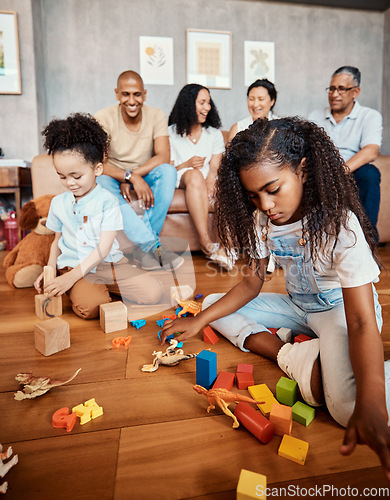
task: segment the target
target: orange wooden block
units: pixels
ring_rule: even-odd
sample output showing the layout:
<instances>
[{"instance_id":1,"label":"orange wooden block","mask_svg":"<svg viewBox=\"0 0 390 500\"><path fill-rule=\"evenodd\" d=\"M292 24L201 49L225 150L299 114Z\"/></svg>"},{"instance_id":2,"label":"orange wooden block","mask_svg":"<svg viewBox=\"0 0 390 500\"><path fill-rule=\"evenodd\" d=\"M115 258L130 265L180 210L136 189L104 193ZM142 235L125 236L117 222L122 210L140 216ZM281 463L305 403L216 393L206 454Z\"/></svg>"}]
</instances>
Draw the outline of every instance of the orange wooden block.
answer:
<instances>
[{"instance_id":1,"label":"orange wooden block","mask_svg":"<svg viewBox=\"0 0 390 500\"><path fill-rule=\"evenodd\" d=\"M35 348L45 356L49 356L70 347L70 329L68 323L60 318L51 318L53 319L46 320L34 325Z\"/></svg>"},{"instance_id":2,"label":"orange wooden block","mask_svg":"<svg viewBox=\"0 0 390 500\"><path fill-rule=\"evenodd\" d=\"M253 374L253 366L254 365L241 363L237 365L237 373L248 373Z\"/></svg>"},{"instance_id":3,"label":"orange wooden block","mask_svg":"<svg viewBox=\"0 0 390 500\"><path fill-rule=\"evenodd\" d=\"M275 402L272 406L271 411L269 416L269 420L274 423L275 429L275 434L281 436L285 434L290 435L292 428L292 407L280 404L275 404Z\"/></svg>"},{"instance_id":4,"label":"orange wooden block","mask_svg":"<svg viewBox=\"0 0 390 500\"><path fill-rule=\"evenodd\" d=\"M240 389L246 389L250 386L254 386L254 381L253 376L251 373L245 372L237 372L236 376L237 382L237 387Z\"/></svg>"},{"instance_id":5,"label":"orange wooden block","mask_svg":"<svg viewBox=\"0 0 390 500\"><path fill-rule=\"evenodd\" d=\"M213 389L220 388L225 388L230 391L232 388L234 383L235 375L236 374L224 371L220 371L215 382L213 386Z\"/></svg>"},{"instance_id":6,"label":"orange wooden block","mask_svg":"<svg viewBox=\"0 0 390 500\"><path fill-rule=\"evenodd\" d=\"M219 339L218 337L215 333L213 329L209 326L207 326L203 331L203 341L207 343L209 343L213 345L219 341Z\"/></svg>"}]
</instances>

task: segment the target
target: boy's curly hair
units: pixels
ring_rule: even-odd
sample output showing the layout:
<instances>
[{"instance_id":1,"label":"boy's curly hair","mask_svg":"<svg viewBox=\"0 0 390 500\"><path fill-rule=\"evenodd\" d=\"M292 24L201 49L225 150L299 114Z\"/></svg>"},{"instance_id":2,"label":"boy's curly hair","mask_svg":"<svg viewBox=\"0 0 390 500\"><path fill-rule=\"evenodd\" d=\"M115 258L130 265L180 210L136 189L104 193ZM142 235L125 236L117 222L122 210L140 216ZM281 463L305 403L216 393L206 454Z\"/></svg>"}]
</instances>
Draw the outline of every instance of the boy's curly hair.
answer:
<instances>
[{"instance_id":1,"label":"boy's curly hair","mask_svg":"<svg viewBox=\"0 0 390 500\"><path fill-rule=\"evenodd\" d=\"M310 243L310 251L313 259L333 238L335 247L341 227L346 227L349 210L357 216L374 257L379 262L373 228L360 203L355 182L339 152L324 130L313 123L296 117L270 120L266 118L257 120L247 129L237 134L228 146L220 164L216 186L216 201L215 206L218 231L223 245L228 248L255 249L258 242L258 229L254 216L255 206L241 185L239 174L242 170L249 169L265 161L270 161L281 168L288 166L293 172L297 171L302 159L307 158L303 170L305 181L303 187L302 212L305 217L303 231L305 237Z\"/></svg>"},{"instance_id":2,"label":"boy's curly hair","mask_svg":"<svg viewBox=\"0 0 390 500\"><path fill-rule=\"evenodd\" d=\"M76 151L84 157L85 161L94 165L103 161L106 155L108 155L110 140L108 135L101 126L96 119L89 114L75 113L69 116L65 119L54 119L43 129L42 134L45 138L44 145L49 154L66 151Z\"/></svg>"},{"instance_id":3,"label":"boy's curly hair","mask_svg":"<svg viewBox=\"0 0 390 500\"><path fill-rule=\"evenodd\" d=\"M195 102L200 91L204 89L210 94L209 89L199 84L188 84L183 87L179 93L175 103L169 116L168 123L170 125L175 125L177 134L183 136L184 134L189 135L193 126L198 124ZM210 95L210 104L211 108L203 125L206 129L210 126L216 128L221 128L221 121L216 107Z\"/></svg>"}]
</instances>

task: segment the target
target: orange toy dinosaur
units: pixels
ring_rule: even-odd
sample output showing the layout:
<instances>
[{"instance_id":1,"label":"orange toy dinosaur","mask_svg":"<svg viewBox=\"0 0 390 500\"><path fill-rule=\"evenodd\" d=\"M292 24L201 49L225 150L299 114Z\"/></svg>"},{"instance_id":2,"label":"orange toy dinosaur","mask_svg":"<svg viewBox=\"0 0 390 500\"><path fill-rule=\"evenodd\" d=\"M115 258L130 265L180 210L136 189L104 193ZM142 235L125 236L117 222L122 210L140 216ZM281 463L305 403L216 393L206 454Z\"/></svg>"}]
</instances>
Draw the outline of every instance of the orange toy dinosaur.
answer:
<instances>
[{"instance_id":1,"label":"orange toy dinosaur","mask_svg":"<svg viewBox=\"0 0 390 500\"><path fill-rule=\"evenodd\" d=\"M184 314L188 312L194 315L195 317L202 309L202 304L199 302L192 300L179 300L176 296L174 292L172 296L172 297L183 309L179 312L178 317L180 317Z\"/></svg>"},{"instance_id":2,"label":"orange toy dinosaur","mask_svg":"<svg viewBox=\"0 0 390 500\"><path fill-rule=\"evenodd\" d=\"M232 418L234 422L233 424L233 428L239 428L239 423L237 419L233 413L228 409L228 404L235 402L245 402L258 404L262 404L263 402L256 401L251 398L242 395L237 393L233 393L225 388L219 388L207 390L203 387L199 385L193 385L193 388L197 393L205 395L210 405L207 409L208 413L211 409L215 409L215 403L219 406L224 413Z\"/></svg>"}]
</instances>

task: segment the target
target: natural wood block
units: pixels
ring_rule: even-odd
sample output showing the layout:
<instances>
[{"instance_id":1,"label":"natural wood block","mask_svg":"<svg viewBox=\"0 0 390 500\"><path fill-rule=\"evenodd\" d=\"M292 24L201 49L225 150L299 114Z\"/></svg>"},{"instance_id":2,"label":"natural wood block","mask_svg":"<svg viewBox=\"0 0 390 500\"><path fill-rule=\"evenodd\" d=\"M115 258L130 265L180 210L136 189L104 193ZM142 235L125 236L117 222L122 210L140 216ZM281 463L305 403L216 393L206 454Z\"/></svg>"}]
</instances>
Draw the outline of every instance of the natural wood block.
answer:
<instances>
[{"instance_id":1,"label":"natural wood block","mask_svg":"<svg viewBox=\"0 0 390 500\"><path fill-rule=\"evenodd\" d=\"M122 330L127 329L128 325L127 314L127 309L123 302L118 301L116 302L112 302L100 305L100 324L105 333L109 333Z\"/></svg>"},{"instance_id":2,"label":"natural wood block","mask_svg":"<svg viewBox=\"0 0 390 500\"><path fill-rule=\"evenodd\" d=\"M56 271L54 267L50 266L44 266L43 270L44 276L43 283L44 281L44 287L52 280L54 279L56 275Z\"/></svg>"},{"instance_id":3,"label":"natural wood block","mask_svg":"<svg viewBox=\"0 0 390 500\"><path fill-rule=\"evenodd\" d=\"M46 319L56 317L62 315L62 296L48 298L45 294L39 294L35 296L35 314L41 319Z\"/></svg>"},{"instance_id":4,"label":"natural wood block","mask_svg":"<svg viewBox=\"0 0 390 500\"><path fill-rule=\"evenodd\" d=\"M53 318L34 325L35 348L45 356L49 356L57 352L59 352L70 347L70 329L68 323L60 318Z\"/></svg>"}]
</instances>

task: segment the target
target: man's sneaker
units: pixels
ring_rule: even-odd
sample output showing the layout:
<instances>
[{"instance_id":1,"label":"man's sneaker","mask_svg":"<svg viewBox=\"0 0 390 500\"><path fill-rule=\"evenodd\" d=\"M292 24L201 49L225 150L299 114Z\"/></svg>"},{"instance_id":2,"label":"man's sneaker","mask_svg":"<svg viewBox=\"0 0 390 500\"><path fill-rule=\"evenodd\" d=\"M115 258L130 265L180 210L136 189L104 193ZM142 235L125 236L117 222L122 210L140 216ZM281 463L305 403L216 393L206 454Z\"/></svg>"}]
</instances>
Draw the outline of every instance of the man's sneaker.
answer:
<instances>
[{"instance_id":1,"label":"man's sneaker","mask_svg":"<svg viewBox=\"0 0 390 500\"><path fill-rule=\"evenodd\" d=\"M143 252L138 246L133 253L133 260L143 269L147 271L151 271L161 269L161 266L159 262L153 255L151 251L147 252Z\"/></svg>"},{"instance_id":2,"label":"man's sneaker","mask_svg":"<svg viewBox=\"0 0 390 500\"><path fill-rule=\"evenodd\" d=\"M184 260L182 257L168 250L164 246L160 245L155 249L151 252L154 258L158 261L160 266L165 270L172 271L179 268L183 264Z\"/></svg>"}]
</instances>

